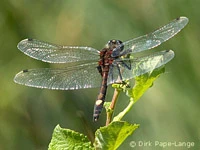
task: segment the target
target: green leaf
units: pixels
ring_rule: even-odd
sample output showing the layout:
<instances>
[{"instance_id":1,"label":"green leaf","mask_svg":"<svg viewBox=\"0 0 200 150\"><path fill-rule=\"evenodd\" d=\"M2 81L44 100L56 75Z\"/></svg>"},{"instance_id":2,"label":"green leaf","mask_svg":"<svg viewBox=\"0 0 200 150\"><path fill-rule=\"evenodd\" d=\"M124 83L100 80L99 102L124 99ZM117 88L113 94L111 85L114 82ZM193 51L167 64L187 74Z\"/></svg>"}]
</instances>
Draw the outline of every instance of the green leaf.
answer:
<instances>
[{"instance_id":1,"label":"green leaf","mask_svg":"<svg viewBox=\"0 0 200 150\"><path fill-rule=\"evenodd\" d=\"M152 86L154 81L160 76L160 74L165 72L165 68L163 67L161 68L156 69L151 72L144 74L135 78L135 84L133 88L128 90L127 91L127 95L134 100L135 103L142 95L143 95L146 90Z\"/></svg>"},{"instance_id":2,"label":"green leaf","mask_svg":"<svg viewBox=\"0 0 200 150\"><path fill-rule=\"evenodd\" d=\"M119 121L117 122L113 122L107 126L103 127L102 127L96 131L95 136L95 140L94 145L97 150L114 150L118 148L124 140L136 130L139 126L138 124L130 124L126 122Z\"/></svg>"},{"instance_id":3,"label":"green leaf","mask_svg":"<svg viewBox=\"0 0 200 150\"><path fill-rule=\"evenodd\" d=\"M127 88L126 93L130 98L130 99L129 103L125 109L116 116L114 117L113 121L119 121L130 111L132 107L139 98L143 95L146 90L152 86L154 81L159 77L161 73L164 73L165 69L163 66L162 68L160 68L156 69L151 72L144 74L135 78L135 84L133 88Z\"/></svg>"},{"instance_id":4,"label":"green leaf","mask_svg":"<svg viewBox=\"0 0 200 150\"><path fill-rule=\"evenodd\" d=\"M84 137L84 135L69 129L63 129L58 125L57 125L54 130L52 138L48 149L51 150L90 150L94 149L92 148L91 143L85 135Z\"/></svg>"}]
</instances>

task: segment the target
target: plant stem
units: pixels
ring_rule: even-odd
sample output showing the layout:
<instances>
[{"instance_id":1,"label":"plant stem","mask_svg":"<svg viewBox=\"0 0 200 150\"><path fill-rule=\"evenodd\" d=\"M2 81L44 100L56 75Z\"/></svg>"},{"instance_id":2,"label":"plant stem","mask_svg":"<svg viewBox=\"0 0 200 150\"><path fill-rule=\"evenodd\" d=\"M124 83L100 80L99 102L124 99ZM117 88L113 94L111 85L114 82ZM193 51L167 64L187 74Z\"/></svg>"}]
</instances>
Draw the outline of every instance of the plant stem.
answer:
<instances>
[{"instance_id":1,"label":"plant stem","mask_svg":"<svg viewBox=\"0 0 200 150\"><path fill-rule=\"evenodd\" d=\"M120 92L120 90L117 90L115 87L115 89L111 103L107 112L106 126L109 125L109 124L111 121L115 106L116 103Z\"/></svg>"},{"instance_id":2,"label":"plant stem","mask_svg":"<svg viewBox=\"0 0 200 150\"><path fill-rule=\"evenodd\" d=\"M115 117L114 117L113 121L120 121L125 115L125 114L129 112L135 102L132 97L131 99L130 97L130 101L127 107Z\"/></svg>"}]
</instances>

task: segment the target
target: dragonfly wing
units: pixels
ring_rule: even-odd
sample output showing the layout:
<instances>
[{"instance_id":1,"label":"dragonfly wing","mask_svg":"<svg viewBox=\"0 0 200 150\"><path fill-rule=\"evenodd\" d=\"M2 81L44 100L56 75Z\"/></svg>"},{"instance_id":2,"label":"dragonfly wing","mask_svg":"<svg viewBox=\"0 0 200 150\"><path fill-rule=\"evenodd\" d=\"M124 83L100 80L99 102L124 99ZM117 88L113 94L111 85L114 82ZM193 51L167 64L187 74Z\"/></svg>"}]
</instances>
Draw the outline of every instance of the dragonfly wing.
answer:
<instances>
[{"instance_id":1,"label":"dragonfly wing","mask_svg":"<svg viewBox=\"0 0 200 150\"><path fill-rule=\"evenodd\" d=\"M121 54L124 54L127 49L128 51L128 53L135 53L150 49L159 45L163 42L164 42L171 38L175 35L182 29L183 29L188 22L188 18L184 17L180 17L172 21L168 24L161 27L155 31L149 34L127 41L123 43L124 45L124 51L122 51Z\"/></svg>"},{"instance_id":2,"label":"dragonfly wing","mask_svg":"<svg viewBox=\"0 0 200 150\"><path fill-rule=\"evenodd\" d=\"M64 68L60 68L56 69L52 68L46 68L34 69L26 70L22 71L15 75L14 82L28 86L40 88L54 89L61 90L66 90L79 89L88 88L99 87L101 82L101 76L102 75L98 74L98 71L96 67L97 65L98 64L95 63L91 64L86 64L72 67Z\"/></svg>"},{"instance_id":3,"label":"dragonfly wing","mask_svg":"<svg viewBox=\"0 0 200 150\"><path fill-rule=\"evenodd\" d=\"M157 68L158 68L164 65L171 60L174 56L174 52L171 50L164 50L166 51L161 51L153 54L151 55L146 56L132 59L118 60L119 61L114 63L121 65L120 66L120 73L122 77L122 80L125 80L133 78L137 76L139 76L148 72L150 72ZM113 84L111 83L119 82L119 72L116 66L115 65L114 69L110 70L109 77L108 78L108 84ZM111 74L113 74L113 76L110 75Z\"/></svg>"},{"instance_id":4,"label":"dragonfly wing","mask_svg":"<svg viewBox=\"0 0 200 150\"><path fill-rule=\"evenodd\" d=\"M35 59L41 60L45 62L54 63L64 63L81 61L98 60L99 55L99 51L93 48L89 47L85 47L67 46L61 46L45 42L34 39L26 39L19 42L17 48L27 55Z\"/></svg>"}]
</instances>

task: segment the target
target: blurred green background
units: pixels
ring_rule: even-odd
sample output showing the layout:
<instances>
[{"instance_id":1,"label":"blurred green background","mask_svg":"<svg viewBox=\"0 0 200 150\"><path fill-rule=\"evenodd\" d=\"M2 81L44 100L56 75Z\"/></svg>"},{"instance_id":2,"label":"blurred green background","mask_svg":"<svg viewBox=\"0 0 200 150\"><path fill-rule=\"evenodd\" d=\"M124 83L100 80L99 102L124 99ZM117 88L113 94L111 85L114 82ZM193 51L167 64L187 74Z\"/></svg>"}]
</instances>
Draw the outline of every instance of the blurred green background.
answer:
<instances>
[{"instance_id":1,"label":"blurred green background","mask_svg":"<svg viewBox=\"0 0 200 150\"><path fill-rule=\"evenodd\" d=\"M164 0L125 0L121 1L111 0L69 0L63 1L43 0L39 1L27 0L10 0L6 1L0 1L0 109L0 149L4 150L17 149L22 150L43 149L47 149L54 127L58 124L65 128L69 128L87 135L92 138L94 131L101 126L103 126L105 121L105 109L98 123L92 123L93 106L99 89L88 89L72 91L61 91L32 88L15 84L13 81L15 74L24 69L33 68L52 67L52 65L30 58L19 51L16 46L19 41L28 37L63 45L89 46L100 49L111 39L119 39L123 41L146 34L180 16L185 16L189 18L189 24L178 34L173 38L159 46L154 50L174 49L176 56L166 67L166 71L134 106L129 114L123 119L131 123L139 123L140 127L134 134L129 137L119 149L134 149L128 144L132 141L140 142L149 141L194 142L195 146L190 149L200 149L200 123L199 119L200 109L200 11L200 1L178 0L174 1ZM119 99L118 106L125 106L128 102L127 97L122 93ZM137 144L136 149L162 149L161 147L149 146L138 146ZM108 102L112 96L113 89L109 87L107 98ZM175 147L171 146L164 149L186 149L186 147Z\"/></svg>"}]
</instances>

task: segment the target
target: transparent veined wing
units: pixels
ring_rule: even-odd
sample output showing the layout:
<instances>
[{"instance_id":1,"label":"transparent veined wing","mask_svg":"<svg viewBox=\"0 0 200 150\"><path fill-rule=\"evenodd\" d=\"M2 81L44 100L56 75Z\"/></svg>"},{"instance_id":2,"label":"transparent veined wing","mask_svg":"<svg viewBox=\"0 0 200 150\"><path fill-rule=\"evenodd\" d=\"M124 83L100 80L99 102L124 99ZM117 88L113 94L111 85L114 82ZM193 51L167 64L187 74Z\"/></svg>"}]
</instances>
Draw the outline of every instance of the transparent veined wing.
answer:
<instances>
[{"instance_id":1,"label":"transparent veined wing","mask_svg":"<svg viewBox=\"0 0 200 150\"><path fill-rule=\"evenodd\" d=\"M16 83L28 86L40 88L54 89L61 90L70 90L77 89L90 88L99 87L101 82L101 77L100 73L98 76L98 71L96 67L98 63L92 63L94 64L89 63L91 64L87 64L70 67L64 68L47 68L33 69L25 70L20 72L15 76L14 80Z\"/></svg>"},{"instance_id":2,"label":"transparent veined wing","mask_svg":"<svg viewBox=\"0 0 200 150\"><path fill-rule=\"evenodd\" d=\"M93 48L89 47L85 47L67 46L62 46L49 43L41 41L34 39L26 39L19 42L17 48L27 55L35 59L41 60L45 62L54 63L64 63L82 61L89 61L98 60L99 55L99 51Z\"/></svg>"},{"instance_id":3,"label":"transparent veined wing","mask_svg":"<svg viewBox=\"0 0 200 150\"><path fill-rule=\"evenodd\" d=\"M152 72L153 70L162 66L169 62L174 56L174 52L171 50L167 50L158 52L155 53L150 55L132 59L116 60L115 64L118 64L120 67L120 73L122 77L122 80L125 80L133 78L149 72ZM116 66L118 65L116 65L111 68L114 68L110 70L107 84L111 84L117 82L119 82L119 71L117 67Z\"/></svg>"},{"instance_id":4,"label":"transparent veined wing","mask_svg":"<svg viewBox=\"0 0 200 150\"><path fill-rule=\"evenodd\" d=\"M168 24L165 25L161 27L153 32L137 38L123 42L124 46L124 50L123 51L119 53L119 50L114 50L113 55L114 56L120 56L124 54L131 53L135 53L150 49L155 47L166 41L171 38L175 35L182 29L186 26L189 20L185 17L180 17L176 19L175 19Z\"/></svg>"}]
</instances>

